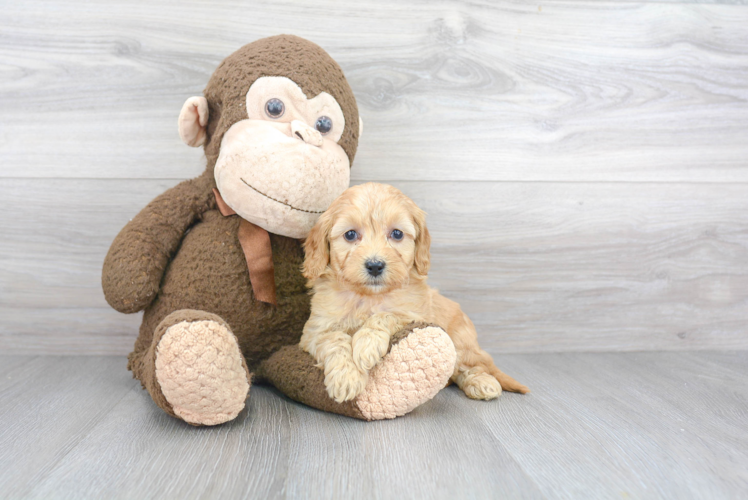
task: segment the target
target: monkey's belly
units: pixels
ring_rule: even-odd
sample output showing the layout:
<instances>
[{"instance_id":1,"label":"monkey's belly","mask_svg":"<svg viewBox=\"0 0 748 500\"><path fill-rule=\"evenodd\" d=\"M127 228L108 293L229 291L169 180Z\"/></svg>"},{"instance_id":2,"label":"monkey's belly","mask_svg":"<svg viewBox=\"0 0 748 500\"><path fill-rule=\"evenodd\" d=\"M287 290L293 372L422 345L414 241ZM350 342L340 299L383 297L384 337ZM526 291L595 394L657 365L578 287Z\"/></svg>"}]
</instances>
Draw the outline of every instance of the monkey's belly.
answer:
<instances>
[{"instance_id":1,"label":"monkey's belly","mask_svg":"<svg viewBox=\"0 0 748 500\"><path fill-rule=\"evenodd\" d=\"M178 309L196 309L217 314L227 322L236 336L250 368L283 346L298 343L304 325L310 314L310 301L300 269L303 259L303 250L299 241L271 234L277 292L278 307L274 308L267 304L254 300L245 258L237 237L239 216L224 217L216 211L211 211L185 235L182 244L166 270L157 299L145 313L144 328L152 331L165 316Z\"/></svg>"}]
</instances>

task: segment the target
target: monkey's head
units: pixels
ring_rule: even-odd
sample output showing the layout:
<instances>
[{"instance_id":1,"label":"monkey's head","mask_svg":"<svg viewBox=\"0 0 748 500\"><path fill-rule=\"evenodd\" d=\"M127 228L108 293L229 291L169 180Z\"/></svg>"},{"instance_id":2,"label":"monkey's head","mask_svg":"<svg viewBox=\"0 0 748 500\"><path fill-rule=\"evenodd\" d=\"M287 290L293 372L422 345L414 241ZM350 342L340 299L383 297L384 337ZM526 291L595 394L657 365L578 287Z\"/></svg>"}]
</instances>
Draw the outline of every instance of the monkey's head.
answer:
<instances>
[{"instance_id":1,"label":"monkey's head","mask_svg":"<svg viewBox=\"0 0 748 500\"><path fill-rule=\"evenodd\" d=\"M354 95L338 64L319 46L296 36L283 35L262 39L244 46L224 60L215 71L201 97L191 97L185 103L179 117L179 135L190 147L204 145L208 172L214 174L217 187L224 201L240 216L270 232L295 238L304 238L318 218L349 185L350 171L361 131L361 124Z\"/></svg>"}]
</instances>

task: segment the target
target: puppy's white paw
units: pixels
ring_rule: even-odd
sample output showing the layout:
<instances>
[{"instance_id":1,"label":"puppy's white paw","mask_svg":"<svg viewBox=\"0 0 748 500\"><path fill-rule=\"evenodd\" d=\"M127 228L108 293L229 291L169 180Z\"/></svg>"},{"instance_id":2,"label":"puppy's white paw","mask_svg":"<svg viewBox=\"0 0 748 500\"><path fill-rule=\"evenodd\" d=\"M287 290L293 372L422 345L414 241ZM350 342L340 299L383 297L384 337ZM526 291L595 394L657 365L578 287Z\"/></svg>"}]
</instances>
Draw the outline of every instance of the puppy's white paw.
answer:
<instances>
[{"instance_id":1,"label":"puppy's white paw","mask_svg":"<svg viewBox=\"0 0 748 500\"><path fill-rule=\"evenodd\" d=\"M329 396L337 402L340 403L351 400L360 394L364 389L368 380L368 373L360 371L356 365L349 360L345 362L334 361L325 365L325 377L324 382Z\"/></svg>"},{"instance_id":2,"label":"puppy's white paw","mask_svg":"<svg viewBox=\"0 0 748 500\"><path fill-rule=\"evenodd\" d=\"M358 368L363 372L368 373L385 355L389 347L390 338L390 334L386 331L367 328L362 328L353 335L352 340L352 353L353 361Z\"/></svg>"},{"instance_id":3,"label":"puppy's white paw","mask_svg":"<svg viewBox=\"0 0 748 500\"><path fill-rule=\"evenodd\" d=\"M501 385L495 377L487 373L481 373L468 375L461 386L461 388L468 397L472 399L489 400L497 398L501 395L502 391Z\"/></svg>"}]
</instances>

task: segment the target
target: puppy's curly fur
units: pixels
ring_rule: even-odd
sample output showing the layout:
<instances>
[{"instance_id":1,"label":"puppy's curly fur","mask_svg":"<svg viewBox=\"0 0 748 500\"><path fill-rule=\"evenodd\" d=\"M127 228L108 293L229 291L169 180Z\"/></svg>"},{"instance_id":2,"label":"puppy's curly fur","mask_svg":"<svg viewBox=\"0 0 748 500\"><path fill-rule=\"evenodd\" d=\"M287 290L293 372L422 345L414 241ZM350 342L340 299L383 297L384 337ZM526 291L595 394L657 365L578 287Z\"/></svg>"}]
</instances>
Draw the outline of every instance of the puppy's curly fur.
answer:
<instances>
[{"instance_id":1,"label":"puppy's curly fur","mask_svg":"<svg viewBox=\"0 0 748 500\"><path fill-rule=\"evenodd\" d=\"M338 402L354 399L365 388L369 372L387 352L391 336L413 321L423 321L439 325L446 330L456 348L457 360L452 380L472 399L492 399L498 397L502 390L525 393L530 390L495 367L490 355L479 347L475 327L458 305L427 285L427 275L430 263L430 237L425 222L425 213L409 198L392 186L372 183L349 187L319 219L306 240L303 272L313 293L310 318L304 328L300 346L315 358L325 374L325 382L329 395Z\"/></svg>"}]
</instances>

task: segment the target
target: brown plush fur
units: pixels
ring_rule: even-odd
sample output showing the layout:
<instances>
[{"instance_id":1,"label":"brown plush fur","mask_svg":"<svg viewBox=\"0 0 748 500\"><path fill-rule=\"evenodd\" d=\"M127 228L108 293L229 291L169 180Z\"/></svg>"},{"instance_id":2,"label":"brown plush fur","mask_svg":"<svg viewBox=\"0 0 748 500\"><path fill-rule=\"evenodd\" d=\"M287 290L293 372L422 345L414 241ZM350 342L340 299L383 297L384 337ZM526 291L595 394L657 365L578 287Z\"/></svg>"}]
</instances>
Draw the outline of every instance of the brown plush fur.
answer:
<instances>
[{"instance_id":1,"label":"brown plush fur","mask_svg":"<svg viewBox=\"0 0 748 500\"><path fill-rule=\"evenodd\" d=\"M119 311L129 313L145 310L139 336L129 357L128 367L150 392L159 406L170 412L155 382L147 353L152 352L154 332L165 318L176 311L193 310L217 315L228 324L235 335L250 371L255 370L260 362L284 346L297 344L309 312L309 299L300 270L304 256L300 241L271 233L278 308L254 300L245 258L237 236L239 216L223 217L217 209L212 190L215 186L213 171L223 135L234 123L247 117L244 98L252 82L260 76L284 76L293 79L310 98L324 91L336 98L344 113L347 125L339 143L352 162L358 139L358 112L353 94L340 68L330 56L315 44L294 36L285 35L265 39L244 46L221 63L204 91L210 107L207 140L204 147L208 161L205 173L198 178L183 182L156 198L126 225L114 241L104 262L102 281L105 296L110 305Z\"/></svg>"},{"instance_id":2,"label":"brown plush fur","mask_svg":"<svg viewBox=\"0 0 748 500\"><path fill-rule=\"evenodd\" d=\"M202 218L183 239L181 247L166 270L157 299L146 309L134 351L130 356L130 367L138 376L140 353L150 348L153 332L164 317L174 311L185 309L209 311L223 318L237 338L250 370L254 371L259 362L283 346L297 343L304 323L309 316L309 300L299 268L303 261L303 252L299 241L271 234L278 303L278 308L254 300L244 255L238 242L237 233L239 222L239 216L224 217L216 209L205 213Z\"/></svg>"}]
</instances>

